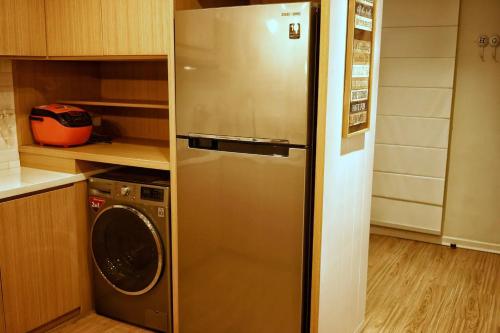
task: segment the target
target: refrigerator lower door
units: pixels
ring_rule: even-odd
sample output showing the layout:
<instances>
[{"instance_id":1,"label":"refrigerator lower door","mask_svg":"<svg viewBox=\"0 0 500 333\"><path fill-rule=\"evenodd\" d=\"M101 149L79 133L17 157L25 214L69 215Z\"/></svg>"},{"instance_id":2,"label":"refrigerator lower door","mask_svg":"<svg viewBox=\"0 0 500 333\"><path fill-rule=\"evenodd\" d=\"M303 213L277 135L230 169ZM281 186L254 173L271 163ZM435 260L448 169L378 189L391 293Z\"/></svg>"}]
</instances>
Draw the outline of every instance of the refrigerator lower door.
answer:
<instances>
[{"instance_id":1,"label":"refrigerator lower door","mask_svg":"<svg viewBox=\"0 0 500 333\"><path fill-rule=\"evenodd\" d=\"M307 149L288 148L287 157L274 155L265 150L254 149L249 153L244 153L245 143L238 149L238 143L226 145L226 151L212 150L213 146L207 145L205 149L190 148L188 139L177 139L178 166L179 308L181 333L300 333L302 312L303 252L306 190Z\"/></svg>"}]
</instances>

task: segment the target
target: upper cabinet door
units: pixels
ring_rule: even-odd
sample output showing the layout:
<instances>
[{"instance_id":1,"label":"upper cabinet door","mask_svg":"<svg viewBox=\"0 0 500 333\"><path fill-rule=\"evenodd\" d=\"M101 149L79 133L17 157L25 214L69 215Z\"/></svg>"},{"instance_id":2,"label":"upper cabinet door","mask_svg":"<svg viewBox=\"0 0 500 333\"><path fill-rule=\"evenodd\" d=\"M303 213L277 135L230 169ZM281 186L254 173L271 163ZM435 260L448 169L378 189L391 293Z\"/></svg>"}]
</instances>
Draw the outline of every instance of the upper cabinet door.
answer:
<instances>
[{"instance_id":1,"label":"upper cabinet door","mask_svg":"<svg viewBox=\"0 0 500 333\"><path fill-rule=\"evenodd\" d=\"M15 45L15 29L14 24L15 20L14 15L14 10L15 4L14 0L2 0L0 3L0 55L14 55L16 46Z\"/></svg>"},{"instance_id":2,"label":"upper cabinet door","mask_svg":"<svg viewBox=\"0 0 500 333\"><path fill-rule=\"evenodd\" d=\"M49 56L103 56L102 31L101 0L45 0L47 33L47 47Z\"/></svg>"},{"instance_id":3,"label":"upper cabinet door","mask_svg":"<svg viewBox=\"0 0 500 333\"><path fill-rule=\"evenodd\" d=\"M0 0L0 55L23 56L46 56L45 16L44 4L44 0Z\"/></svg>"},{"instance_id":4,"label":"upper cabinet door","mask_svg":"<svg viewBox=\"0 0 500 333\"><path fill-rule=\"evenodd\" d=\"M169 19L168 0L102 0L103 42L105 55L166 55L169 43L169 36L168 31Z\"/></svg>"},{"instance_id":5,"label":"upper cabinet door","mask_svg":"<svg viewBox=\"0 0 500 333\"><path fill-rule=\"evenodd\" d=\"M15 21L16 35L16 55L25 56L46 56L46 33L44 0L9 0L15 3Z\"/></svg>"}]
</instances>

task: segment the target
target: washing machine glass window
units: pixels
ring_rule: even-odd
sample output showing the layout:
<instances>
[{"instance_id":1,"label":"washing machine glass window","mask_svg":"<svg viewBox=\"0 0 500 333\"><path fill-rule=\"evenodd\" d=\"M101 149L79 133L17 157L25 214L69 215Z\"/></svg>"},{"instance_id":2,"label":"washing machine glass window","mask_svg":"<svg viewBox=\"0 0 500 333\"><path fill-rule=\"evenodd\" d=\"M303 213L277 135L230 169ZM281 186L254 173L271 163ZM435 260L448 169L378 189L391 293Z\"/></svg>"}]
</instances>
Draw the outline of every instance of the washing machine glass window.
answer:
<instances>
[{"instance_id":1,"label":"washing machine glass window","mask_svg":"<svg viewBox=\"0 0 500 333\"><path fill-rule=\"evenodd\" d=\"M163 266L163 250L160 238L154 226L146 216L134 208L122 205L114 205L105 209L97 216L92 228L91 237L92 254L95 262L105 280L118 291L130 295L141 295L152 289L160 278Z\"/></svg>"}]
</instances>

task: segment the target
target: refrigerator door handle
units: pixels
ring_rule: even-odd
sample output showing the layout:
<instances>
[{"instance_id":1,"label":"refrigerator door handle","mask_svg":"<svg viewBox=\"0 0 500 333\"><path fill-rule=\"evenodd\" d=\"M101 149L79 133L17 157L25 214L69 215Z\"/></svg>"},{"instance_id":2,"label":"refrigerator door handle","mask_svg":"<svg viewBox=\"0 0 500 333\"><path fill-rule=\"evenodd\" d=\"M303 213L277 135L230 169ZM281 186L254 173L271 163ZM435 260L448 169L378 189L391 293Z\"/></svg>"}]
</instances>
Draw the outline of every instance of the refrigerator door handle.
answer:
<instances>
[{"instance_id":1,"label":"refrigerator door handle","mask_svg":"<svg viewBox=\"0 0 500 333\"><path fill-rule=\"evenodd\" d=\"M288 157L290 148L285 141L267 140L258 139L236 138L227 137L205 136L190 135L187 139L188 141L188 147L191 149L199 149L216 151L236 153L284 157Z\"/></svg>"},{"instance_id":2,"label":"refrigerator door handle","mask_svg":"<svg viewBox=\"0 0 500 333\"><path fill-rule=\"evenodd\" d=\"M289 141L281 139L271 139L259 138L245 137L231 136L219 135L199 134L195 134L191 133L184 138L195 138L214 139L224 141L233 141L253 143L274 144L289 145ZM182 135L178 137L183 137Z\"/></svg>"}]
</instances>

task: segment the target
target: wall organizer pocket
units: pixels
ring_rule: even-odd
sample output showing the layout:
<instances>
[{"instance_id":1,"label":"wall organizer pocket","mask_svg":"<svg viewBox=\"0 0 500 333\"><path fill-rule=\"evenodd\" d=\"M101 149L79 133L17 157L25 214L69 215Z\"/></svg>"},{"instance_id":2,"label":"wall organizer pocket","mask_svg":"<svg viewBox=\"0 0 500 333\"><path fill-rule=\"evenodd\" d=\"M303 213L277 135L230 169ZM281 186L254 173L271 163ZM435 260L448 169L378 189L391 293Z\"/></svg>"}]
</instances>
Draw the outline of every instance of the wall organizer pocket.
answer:
<instances>
[{"instance_id":1,"label":"wall organizer pocket","mask_svg":"<svg viewBox=\"0 0 500 333\"><path fill-rule=\"evenodd\" d=\"M373 56L373 41L375 22L375 12L376 0L349 0L349 6L346 61L344 95L343 126L343 137L349 137L353 135L362 133L370 129L370 105L372 68Z\"/></svg>"}]
</instances>

